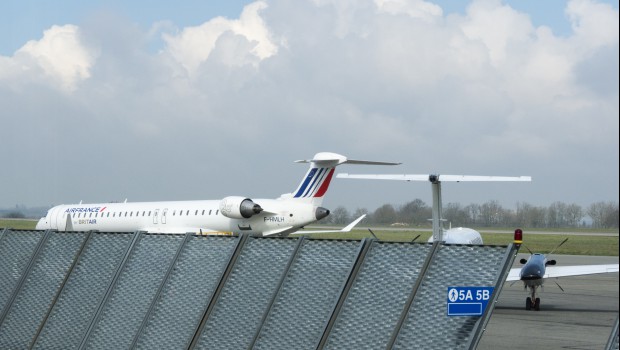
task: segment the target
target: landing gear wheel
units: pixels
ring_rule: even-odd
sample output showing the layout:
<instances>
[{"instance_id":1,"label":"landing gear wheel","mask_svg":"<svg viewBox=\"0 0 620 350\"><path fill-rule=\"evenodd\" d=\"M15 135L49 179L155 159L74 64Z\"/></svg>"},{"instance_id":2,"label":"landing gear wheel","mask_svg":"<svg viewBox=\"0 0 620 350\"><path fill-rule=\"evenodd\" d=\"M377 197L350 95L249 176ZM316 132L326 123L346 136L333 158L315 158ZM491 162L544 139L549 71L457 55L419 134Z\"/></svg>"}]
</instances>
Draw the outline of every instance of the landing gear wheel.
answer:
<instances>
[{"instance_id":1,"label":"landing gear wheel","mask_svg":"<svg viewBox=\"0 0 620 350\"><path fill-rule=\"evenodd\" d=\"M534 309L537 311L541 310L540 309L540 298L536 298L535 300Z\"/></svg>"},{"instance_id":2,"label":"landing gear wheel","mask_svg":"<svg viewBox=\"0 0 620 350\"><path fill-rule=\"evenodd\" d=\"M526 300L526 310L531 310L532 303L531 301L533 300L529 297L527 297Z\"/></svg>"}]
</instances>

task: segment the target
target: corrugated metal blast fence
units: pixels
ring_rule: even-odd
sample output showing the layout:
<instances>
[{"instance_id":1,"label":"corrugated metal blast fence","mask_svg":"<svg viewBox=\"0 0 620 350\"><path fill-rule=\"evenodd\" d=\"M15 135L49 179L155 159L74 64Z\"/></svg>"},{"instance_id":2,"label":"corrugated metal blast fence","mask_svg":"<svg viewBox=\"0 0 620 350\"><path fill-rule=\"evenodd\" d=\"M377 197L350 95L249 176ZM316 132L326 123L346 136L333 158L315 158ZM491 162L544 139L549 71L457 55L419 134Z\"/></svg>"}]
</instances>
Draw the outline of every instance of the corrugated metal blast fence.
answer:
<instances>
[{"instance_id":1,"label":"corrugated metal blast fence","mask_svg":"<svg viewBox=\"0 0 620 350\"><path fill-rule=\"evenodd\" d=\"M33 231L0 229L0 349L7 349L373 349L472 349L476 347L518 248L512 244L505 246L481 246L383 242L375 240L323 240L303 238L266 238L243 235L237 236L164 235L139 232L130 233ZM494 286L489 305L482 316L448 316L446 309L448 286Z\"/></svg>"}]
</instances>

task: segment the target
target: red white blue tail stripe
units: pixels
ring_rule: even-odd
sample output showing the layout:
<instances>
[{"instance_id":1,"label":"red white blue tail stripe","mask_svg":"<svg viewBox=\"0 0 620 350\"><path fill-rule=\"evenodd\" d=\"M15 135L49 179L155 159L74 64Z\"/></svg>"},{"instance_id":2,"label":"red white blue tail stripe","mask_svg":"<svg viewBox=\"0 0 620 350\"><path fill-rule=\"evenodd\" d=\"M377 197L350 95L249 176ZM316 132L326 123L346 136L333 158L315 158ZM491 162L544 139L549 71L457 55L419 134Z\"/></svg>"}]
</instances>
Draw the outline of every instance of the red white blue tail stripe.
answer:
<instances>
[{"instance_id":1,"label":"red white blue tail stripe","mask_svg":"<svg viewBox=\"0 0 620 350\"><path fill-rule=\"evenodd\" d=\"M322 197L326 193L335 170L332 166L327 168L311 168L308 172L304 180L295 192L294 198L303 198Z\"/></svg>"}]
</instances>

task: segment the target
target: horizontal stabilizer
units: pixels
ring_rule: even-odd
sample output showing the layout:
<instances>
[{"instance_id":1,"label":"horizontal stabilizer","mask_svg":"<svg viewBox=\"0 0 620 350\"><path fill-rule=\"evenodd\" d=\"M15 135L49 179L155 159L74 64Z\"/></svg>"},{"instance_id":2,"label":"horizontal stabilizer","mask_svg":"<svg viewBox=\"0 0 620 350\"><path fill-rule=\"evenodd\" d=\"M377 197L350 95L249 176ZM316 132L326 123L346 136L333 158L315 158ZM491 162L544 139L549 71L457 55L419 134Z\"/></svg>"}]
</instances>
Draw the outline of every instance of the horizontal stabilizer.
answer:
<instances>
[{"instance_id":1,"label":"horizontal stabilizer","mask_svg":"<svg viewBox=\"0 0 620 350\"><path fill-rule=\"evenodd\" d=\"M337 165L344 164L372 165L398 165L402 163L388 162L371 161L363 160L358 160L348 159L347 157L334 153L326 152L322 152L316 154L313 159L309 160L296 160L295 163L319 163L317 164L326 163L331 163L335 162Z\"/></svg>"},{"instance_id":2,"label":"horizontal stabilizer","mask_svg":"<svg viewBox=\"0 0 620 350\"><path fill-rule=\"evenodd\" d=\"M403 163L395 162L384 162L376 161L358 160L348 159L343 163L349 164L368 165L399 165Z\"/></svg>"},{"instance_id":3,"label":"horizontal stabilizer","mask_svg":"<svg viewBox=\"0 0 620 350\"><path fill-rule=\"evenodd\" d=\"M301 230L293 233L290 235L302 235L306 234L325 233L343 233L350 232L361 220L365 218L366 214L364 214L358 218L354 221L345 227L339 230L317 230L313 231L307 230Z\"/></svg>"},{"instance_id":4,"label":"horizontal stabilizer","mask_svg":"<svg viewBox=\"0 0 620 350\"><path fill-rule=\"evenodd\" d=\"M427 181L464 182L468 181L473 182L477 181L481 182L514 181L530 181L532 180L530 176L520 176L516 177L502 176L486 176L464 175L443 175L421 174L353 174L341 173L336 175L339 178L362 179L394 180L407 181Z\"/></svg>"}]
</instances>

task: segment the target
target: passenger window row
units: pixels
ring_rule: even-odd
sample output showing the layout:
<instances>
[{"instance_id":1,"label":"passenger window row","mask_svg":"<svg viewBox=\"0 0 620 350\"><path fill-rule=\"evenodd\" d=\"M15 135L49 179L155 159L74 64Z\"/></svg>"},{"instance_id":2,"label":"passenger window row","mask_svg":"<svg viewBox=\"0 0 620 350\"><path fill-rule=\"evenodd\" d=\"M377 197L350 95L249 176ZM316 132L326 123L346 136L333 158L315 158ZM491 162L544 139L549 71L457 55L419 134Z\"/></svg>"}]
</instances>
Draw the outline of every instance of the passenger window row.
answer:
<instances>
[{"instance_id":1,"label":"passenger window row","mask_svg":"<svg viewBox=\"0 0 620 350\"><path fill-rule=\"evenodd\" d=\"M72 213L72 218L82 218L113 217L133 217L135 212L136 217L142 216L142 217L146 216L150 217L153 212L151 211L134 211L127 211L123 212L115 212L111 212L101 213L103 215L99 216L100 213L76 213ZM220 210L209 210L207 211L202 209L201 214L203 216L207 213L209 216L213 214L218 215ZM190 216L190 210L178 210L178 216ZM194 216L198 216L200 210L195 210ZM175 209L171 215L176 216L177 212ZM164 215L165 211L161 214Z\"/></svg>"}]
</instances>

